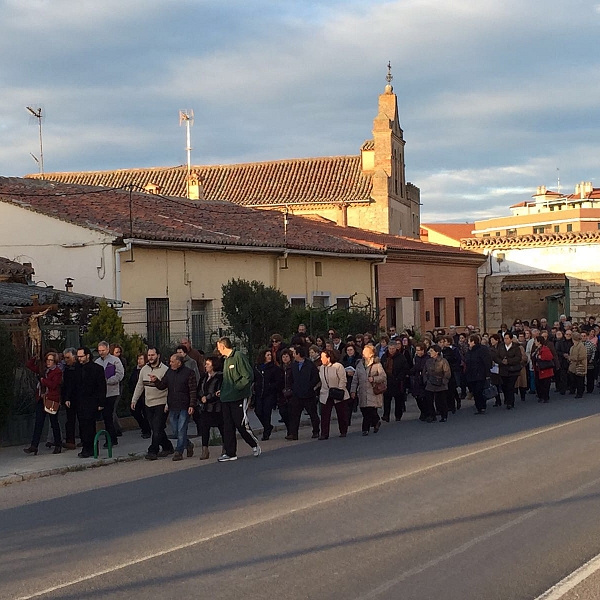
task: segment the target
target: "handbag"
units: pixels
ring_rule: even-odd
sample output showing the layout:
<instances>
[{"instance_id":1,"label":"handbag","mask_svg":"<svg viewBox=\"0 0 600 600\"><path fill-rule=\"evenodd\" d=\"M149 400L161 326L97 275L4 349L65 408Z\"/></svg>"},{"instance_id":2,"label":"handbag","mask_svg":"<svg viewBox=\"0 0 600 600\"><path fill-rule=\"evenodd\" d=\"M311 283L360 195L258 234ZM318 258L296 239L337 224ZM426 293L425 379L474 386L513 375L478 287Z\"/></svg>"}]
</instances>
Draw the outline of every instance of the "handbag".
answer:
<instances>
[{"instance_id":1,"label":"handbag","mask_svg":"<svg viewBox=\"0 0 600 600\"><path fill-rule=\"evenodd\" d=\"M48 399L47 395L45 393L42 397L45 412L53 415L57 414L60 407L60 401Z\"/></svg>"},{"instance_id":2,"label":"handbag","mask_svg":"<svg viewBox=\"0 0 600 600\"><path fill-rule=\"evenodd\" d=\"M343 401L345 396L345 390L340 388L334 387L329 387L326 368L325 367L324 374L328 387L328 399L332 399L335 402Z\"/></svg>"},{"instance_id":3,"label":"handbag","mask_svg":"<svg viewBox=\"0 0 600 600\"><path fill-rule=\"evenodd\" d=\"M379 395L384 393L387 389L387 379L380 383L377 383L373 382L372 384L373 392L375 395ZM369 367L368 377L370 377L372 366L372 364L370 368Z\"/></svg>"},{"instance_id":4,"label":"handbag","mask_svg":"<svg viewBox=\"0 0 600 600\"><path fill-rule=\"evenodd\" d=\"M493 383L492 385L491 379L487 378L485 382L485 385L482 393L485 400L489 400L495 398L498 393L497 387Z\"/></svg>"},{"instance_id":5,"label":"handbag","mask_svg":"<svg viewBox=\"0 0 600 600\"><path fill-rule=\"evenodd\" d=\"M554 361L548 360L536 360L536 365L539 370L545 370L549 369L554 368Z\"/></svg>"}]
</instances>

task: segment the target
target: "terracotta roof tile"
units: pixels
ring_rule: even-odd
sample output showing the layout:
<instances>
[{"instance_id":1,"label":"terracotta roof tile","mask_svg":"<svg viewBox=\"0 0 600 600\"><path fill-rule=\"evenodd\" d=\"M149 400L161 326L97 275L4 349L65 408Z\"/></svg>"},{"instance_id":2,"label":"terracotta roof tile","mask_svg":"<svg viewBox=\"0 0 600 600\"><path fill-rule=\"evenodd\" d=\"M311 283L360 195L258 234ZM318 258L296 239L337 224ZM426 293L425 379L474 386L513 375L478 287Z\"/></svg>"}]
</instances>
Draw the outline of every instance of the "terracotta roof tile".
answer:
<instances>
[{"instance_id":1,"label":"terracotta roof tile","mask_svg":"<svg viewBox=\"0 0 600 600\"><path fill-rule=\"evenodd\" d=\"M229 202L215 201L193 201L135 192L131 194L133 219L130 226L129 211L129 192L121 190L108 190L103 188L28 179L0 177L0 201L9 203L88 228L104 231L117 237L162 241L198 243L232 246L251 246L267 248L283 248L350 254L383 254L381 250L375 251L367 245L346 238L329 229L323 229L322 225L297 216L290 215L286 241L284 234L284 218L281 212L247 208Z\"/></svg>"},{"instance_id":2,"label":"terracotta roof tile","mask_svg":"<svg viewBox=\"0 0 600 600\"><path fill-rule=\"evenodd\" d=\"M342 202L369 201L372 189L372 176L362 173L360 155L331 157L296 159L230 165L196 166L191 169L201 177L205 199L228 201L247 206L262 206L286 204L337 203ZM149 184L158 185L163 195L185 197L187 166L129 169L108 171L60 173L45 173L43 179L66 183L110 187L121 187L132 183L142 188ZM41 179L41 175L27 175L33 179Z\"/></svg>"}]
</instances>

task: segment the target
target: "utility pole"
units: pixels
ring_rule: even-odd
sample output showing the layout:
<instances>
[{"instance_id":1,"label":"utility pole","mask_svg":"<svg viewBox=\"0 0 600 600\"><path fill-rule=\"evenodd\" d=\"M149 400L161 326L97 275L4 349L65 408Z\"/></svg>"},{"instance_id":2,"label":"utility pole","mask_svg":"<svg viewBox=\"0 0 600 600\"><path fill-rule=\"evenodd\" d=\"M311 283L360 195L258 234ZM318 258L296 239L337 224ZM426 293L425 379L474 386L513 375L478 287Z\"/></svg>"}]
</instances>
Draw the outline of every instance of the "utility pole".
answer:
<instances>
[{"instance_id":1,"label":"utility pole","mask_svg":"<svg viewBox=\"0 0 600 600\"><path fill-rule=\"evenodd\" d=\"M32 116L38 120L39 130L40 155L39 160L33 155L32 155L34 159L38 162L40 174L44 174L43 148L42 125L43 112L41 107L34 109L28 106L27 105L26 110L30 112Z\"/></svg>"},{"instance_id":2,"label":"utility pole","mask_svg":"<svg viewBox=\"0 0 600 600\"><path fill-rule=\"evenodd\" d=\"M188 200L190 197L189 183L191 172L191 137L190 128L194 121L194 114L193 110L179 110L179 124L185 123L186 127L186 140L187 164L186 193Z\"/></svg>"}]
</instances>

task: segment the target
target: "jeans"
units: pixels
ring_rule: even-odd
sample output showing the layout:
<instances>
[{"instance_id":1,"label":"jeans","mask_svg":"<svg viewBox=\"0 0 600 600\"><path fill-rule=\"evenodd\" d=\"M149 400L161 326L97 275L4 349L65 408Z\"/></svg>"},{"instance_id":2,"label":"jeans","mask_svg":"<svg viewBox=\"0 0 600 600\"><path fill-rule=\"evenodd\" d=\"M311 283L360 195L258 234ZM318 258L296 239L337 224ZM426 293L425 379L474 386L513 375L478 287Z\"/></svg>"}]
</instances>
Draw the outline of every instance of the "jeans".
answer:
<instances>
[{"instance_id":1,"label":"jeans","mask_svg":"<svg viewBox=\"0 0 600 600\"><path fill-rule=\"evenodd\" d=\"M189 420L189 415L187 410L169 410L169 419L173 430L177 437L177 444L175 449L178 453L183 454L183 451L188 447L187 429Z\"/></svg>"},{"instance_id":2,"label":"jeans","mask_svg":"<svg viewBox=\"0 0 600 600\"><path fill-rule=\"evenodd\" d=\"M53 415L45 411L43 401L41 400L36 402L35 425L31 446L37 448L39 444L46 416L48 415L54 436L54 445L60 448L62 444L61 439L61 434L58 419L58 415Z\"/></svg>"},{"instance_id":3,"label":"jeans","mask_svg":"<svg viewBox=\"0 0 600 600\"><path fill-rule=\"evenodd\" d=\"M269 436L273 429L271 422L272 412L276 405L276 399L273 397L255 397L255 406L254 410L255 414L263 426L263 434Z\"/></svg>"}]
</instances>

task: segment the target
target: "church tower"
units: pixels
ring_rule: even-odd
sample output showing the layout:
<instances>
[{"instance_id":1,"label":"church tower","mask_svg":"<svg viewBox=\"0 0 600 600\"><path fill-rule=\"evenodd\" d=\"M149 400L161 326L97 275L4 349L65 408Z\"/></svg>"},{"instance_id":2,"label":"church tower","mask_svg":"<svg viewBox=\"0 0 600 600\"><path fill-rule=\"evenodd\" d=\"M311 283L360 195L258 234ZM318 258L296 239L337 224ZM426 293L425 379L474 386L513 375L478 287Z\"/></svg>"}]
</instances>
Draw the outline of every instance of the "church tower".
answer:
<instances>
[{"instance_id":1,"label":"church tower","mask_svg":"<svg viewBox=\"0 0 600 600\"><path fill-rule=\"evenodd\" d=\"M399 120L397 97L392 88L391 64L388 63L387 85L379 98L378 113L373 122L373 139L364 143L361 150L363 172L371 172L373 185L372 194L373 204L368 208L369 214L365 214L361 227L386 233L418 238L420 225L420 196L418 188L406 182L404 154L405 142Z\"/></svg>"}]
</instances>

